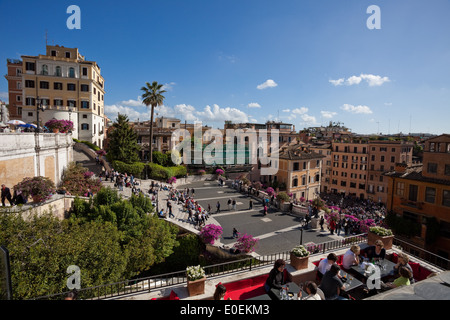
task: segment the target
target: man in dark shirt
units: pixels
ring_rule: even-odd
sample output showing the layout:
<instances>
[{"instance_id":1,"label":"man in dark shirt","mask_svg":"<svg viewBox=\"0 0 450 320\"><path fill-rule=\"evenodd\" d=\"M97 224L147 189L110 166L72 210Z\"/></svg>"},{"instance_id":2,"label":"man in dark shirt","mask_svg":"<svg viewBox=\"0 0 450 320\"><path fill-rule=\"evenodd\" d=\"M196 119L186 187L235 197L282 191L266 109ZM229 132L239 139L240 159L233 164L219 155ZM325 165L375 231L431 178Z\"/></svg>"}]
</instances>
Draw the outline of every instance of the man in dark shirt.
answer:
<instances>
[{"instance_id":1,"label":"man in dark shirt","mask_svg":"<svg viewBox=\"0 0 450 320\"><path fill-rule=\"evenodd\" d=\"M12 198L11 193L9 188L8 188L3 184L2 183L1 190L1 195L2 205L5 206L5 199L7 199L12 207L14 204L12 200Z\"/></svg>"},{"instance_id":2,"label":"man in dark shirt","mask_svg":"<svg viewBox=\"0 0 450 320\"><path fill-rule=\"evenodd\" d=\"M342 282L338 276L340 269L337 264L333 264L330 269L330 270L326 272L322 279L321 283L319 287L323 292L325 296L326 300L348 300L341 296L339 291L344 290L344 286Z\"/></svg>"}]
</instances>

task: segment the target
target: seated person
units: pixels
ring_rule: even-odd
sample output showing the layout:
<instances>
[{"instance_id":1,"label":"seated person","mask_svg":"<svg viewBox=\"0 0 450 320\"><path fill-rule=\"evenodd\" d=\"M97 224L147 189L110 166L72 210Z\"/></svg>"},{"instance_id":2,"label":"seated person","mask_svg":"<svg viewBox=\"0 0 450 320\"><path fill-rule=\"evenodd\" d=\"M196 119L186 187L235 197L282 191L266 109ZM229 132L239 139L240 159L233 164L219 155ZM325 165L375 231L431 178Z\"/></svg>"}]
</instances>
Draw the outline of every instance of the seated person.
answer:
<instances>
[{"instance_id":1,"label":"seated person","mask_svg":"<svg viewBox=\"0 0 450 320\"><path fill-rule=\"evenodd\" d=\"M322 299L318 293L318 289L317 284L311 281L308 281L305 285L305 292L308 293L308 296L304 297L302 297L302 291L300 291L298 295L299 299L304 300L322 300Z\"/></svg>"},{"instance_id":2,"label":"seated person","mask_svg":"<svg viewBox=\"0 0 450 320\"><path fill-rule=\"evenodd\" d=\"M376 245L368 247L365 251L365 257L369 259L369 261L372 261L372 259L378 260L382 260L385 259L386 251L384 248L384 245L382 241L381 240L377 240L376 239L375 244Z\"/></svg>"},{"instance_id":3,"label":"seated person","mask_svg":"<svg viewBox=\"0 0 450 320\"><path fill-rule=\"evenodd\" d=\"M343 282L339 279L338 275L340 271L338 264L333 264L330 268L330 270L326 272L322 279L319 289L321 289L324 294L326 300L348 300L341 296L341 291L344 291L344 286Z\"/></svg>"},{"instance_id":4,"label":"seated person","mask_svg":"<svg viewBox=\"0 0 450 320\"><path fill-rule=\"evenodd\" d=\"M410 271L411 275L411 276L409 279L411 284L413 284L415 282L413 276L413 272L411 267L408 262L409 262L409 258L406 254L402 253L399 253L398 258L398 263L394 266L393 271L393 275L396 277L400 276L399 269L400 271L400 267L404 267L408 269Z\"/></svg>"},{"instance_id":5,"label":"seated person","mask_svg":"<svg viewBox=\"0 0 450 320\"><path fill-rule=\"evenodd\" d=\"M400 268L399 266L399 271L400 277L399 277L392 282L388 282L385 286L388 288L395 288L400 286L409 285L411 284L410 279L412 277L412 273L411 272L407 267L401 266Z\"/></svg>"},{"instance_id":6,"label":"seated person","mask_svg":"<svg viewBox=\"0 0 450 320\"><path fill-rule=\"evenodd\" d=\"M347 270L351 268L352 265L357 265L359 264L359 260L360 248L358 245L352 245L352 246L344 255L342 264L343 268Z\"/></svg>"},{"instance_id":7,"label":"seated person","mask_svg":"<svg viewBox=\"0 0 450 320\"><path fill-rule=\"evenodd\" d=\"M275 263L273 269L271 270L267 279L264 286L266 292L268 293L273 288L280 290L285 283L284 280L284 275L285 261L281 259L279 259L275 261Z\"/></svg>"},{"instance_id":8,"label":"seated person","mask_svg":"<svg viewBox=\"0 0 450 320\"><path fill-rule=\"evenodd\" d=\"M331 267L333 264L337 262L337 257L335 253L330 253L326 258L320 261L318 266L317 269L319 272L319 277L323 276Z\"/></svg>"},{"instance_id":9,"label":"seated person","mask_svg":"<svg viewBox=\"0 0 450 320\"><path fill-rule=\"evenodd\" d=\"M159 217L161 218L165 218L165 216L164 209L161 209L158 214Z\"/></svg>"}]
</instances>

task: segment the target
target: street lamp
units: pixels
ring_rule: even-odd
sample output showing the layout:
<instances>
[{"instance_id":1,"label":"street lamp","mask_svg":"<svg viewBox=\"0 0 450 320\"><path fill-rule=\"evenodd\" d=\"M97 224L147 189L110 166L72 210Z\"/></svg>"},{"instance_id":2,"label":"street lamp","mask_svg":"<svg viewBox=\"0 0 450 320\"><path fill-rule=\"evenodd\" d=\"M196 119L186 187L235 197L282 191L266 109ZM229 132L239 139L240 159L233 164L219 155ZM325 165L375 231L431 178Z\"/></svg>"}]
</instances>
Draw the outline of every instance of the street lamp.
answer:
<instances>
[{"instance_id":1,"label":"street lamp","mask_svg":"<svg viewBox=\"0 0 450 320\"><path fill-rule=\"evenodd\" d=\"M70 123L71 121L71 114L74 110L73 106L69 106L68 108L69 118ZM71 134L71 131L70 132Z\"/></svg>"},{"instance_id":2,"label":"street lamp","mask_svg":"<svg viewBox=\"0 0 450 320\"><path fill-rule=\"evenodd\" d=\"M39 111L45 112L45 107L42 103L42 100L44 99L40 99L38 96L36 100L37 119L37 123L36 132L38 133L40 132L40 128Z\"/></svg>"},{"instance_id":3,"label":"street lamp","mask_svg":"<svg viewBox=\"0 0 450 320\"><path fill-rule=\"evenodd\" d=\"M304 217L301 221L300 230L301 231L300 236L300 245L304 244L303 243L303 231L307 223L307 221Z\"/></svg>"}]
</instances>

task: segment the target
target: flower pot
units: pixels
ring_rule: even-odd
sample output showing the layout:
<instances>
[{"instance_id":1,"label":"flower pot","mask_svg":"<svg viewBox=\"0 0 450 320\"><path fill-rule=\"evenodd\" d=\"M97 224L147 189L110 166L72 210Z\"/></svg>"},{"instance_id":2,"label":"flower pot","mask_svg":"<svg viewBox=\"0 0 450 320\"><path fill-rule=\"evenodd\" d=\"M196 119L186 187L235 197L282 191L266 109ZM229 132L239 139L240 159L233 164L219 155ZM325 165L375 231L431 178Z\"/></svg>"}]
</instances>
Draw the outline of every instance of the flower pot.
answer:
<instances>
[{"instance_id":1,"label":"flower pot","mask_svg":"<svg viewBox=\"0 0 450 320\"><path fill-rule=\"evenodd\" d=\"M380 236L370 231L368 233L368 239L367 241L368 245L372 246L375 245L375 241L377 240L381 240L382 241L384 245L384 249L387 250L391 249L392 247L394 235L388 236Z\"/></svg>"},{"instance_id":2,"label":"flower pot","mask_svg":"<svg viewBox=\"0 0 450 320\"><path fill-rule=\"evenodd\" d=\"M57 128L53 129L53 133L59 133L59 129L55 129Z\"/></svg>"},{"instance_id":3,"label":"flower pot","mask_svg":"<svg viewBox=\"0 0 450 320\"><path fill-rule=\"evenodd\" d=\"M302 257L297 257L295 254L291 253L290 254L290 264L297 270L305 269L308 267L309 257L310 256Z\"/></svg>"},{"instance_id":4,"label":"flower pot","mask_svg":"<svg viewBox=\"0 0 450 320\"><path fill-rule=\"evenodd\" d=\"M41 201L41 200L40 196L32 196L33 202L36 203L40 203Z\"/></svg>"},{"instance_id":5,"label":"flower pot","mask_svg":"<svg viewBox=\"0 0 450 320\"><path fill-rule=\"evenodd\" d=\"M189 294L189 296L193 296L202 294L204 293L206 277L204 277L201 279L192 281L188 280L187 282L187 286Z\"/></svg>"}]
</instances>

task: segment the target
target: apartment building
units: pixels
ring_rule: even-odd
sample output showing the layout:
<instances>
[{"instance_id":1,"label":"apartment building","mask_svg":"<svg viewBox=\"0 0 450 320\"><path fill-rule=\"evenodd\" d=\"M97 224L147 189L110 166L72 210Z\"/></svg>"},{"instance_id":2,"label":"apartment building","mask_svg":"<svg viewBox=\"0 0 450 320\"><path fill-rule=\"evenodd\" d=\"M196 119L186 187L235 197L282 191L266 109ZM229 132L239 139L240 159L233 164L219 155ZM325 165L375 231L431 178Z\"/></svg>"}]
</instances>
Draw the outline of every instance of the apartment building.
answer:
<instances>
[{"instance_id":1,"label":"apartment building","mask_svg":"<svg viewBox=\"0 0 450 320\"><path fill-rule=\"evenodd\" d=\"M321 180L322 164L324 156L310 150L308 146L300 142L299 144L287 146L280 149L278 164L278 172L274 177L274 181L277 181L279 185L283 184L288 194L292 193L294 199L299 199L303 197L307 200L313 200L320 192Z\"/></svg>"},{"instance_id":2,"label":"apartment building","mask_svg":"<svg viewBox=\"0 0 450 320\"><path fill-rule=\"evenodd\" d=\"M7 73L5 77L8 82L8 87L9 105L8 109L9 113L9 118L14 119L21 120L22 116L22 105L23 101L22 90L22 71L23 67L22 65L22 61L17 59L7 59Z\"/></svg>"},{"instance_id":3,"label":"apartment building","mask_svg":"<svg viewBox=\"0 0 450 320\"><path fill-rule=\"evenodd\" d=\"M331 143L318 143L310 145L309 150L325 157L322 159L321 182L321 187L320 192L328 192L329 185L331 180L332 166L332 159L331 154L332 148Z\"/></svg>"},{"instance_id":4,"label":"apartment building","mask_svg":"<svg viewBox=\"0 0 450 320\"><path fill-rule=\"evenodd\" d=\"M423 165L410 166L404 165L395 167L394 170L385 174L388 181L389 194L387 200L387 209L395 213L396 215L420 225L418 233L408 239L416 245L434 252L443 257L448 259L450 255L450 134L444 134L426 141L423 156ZM438 230L432 230L428 218L435 218L438 224ZM438 237L434 242L428 240L435 237L428 232L437 233Z\"/></svg>"},{"instance_id":5,"label":"apartment building","mask_svg":"<svg viewBox=\"0 0 450 320\"><path fill-rule=\"evenodd\" d=\"M388 188L387 182L383 174L394 168L396 162L412 165L412 158L413 144L400 141L369 141L364 142L361 140L357 142L332 142L331 162L332 160L330 183L328 189L331 192L354 196L363 199L369 199L379 202L386 203Z\"/></svg>"},{"instance_id":6,"label":"apartment building","mask_svg":"<svg viewBox=\"0 0 450 320\"><path fill-rule=\"evenodd\" d=\"M26 123L37 123L37 105L42 104L46 110L39 112L39 121L41 125L53 118L74 121L73 137L82 140L90 141L100 147L103 146L105 122L104 111L104 99L105 91L104 80L101 74L101 69L95 61L88 61L79 53L78 48L67 48L58 45L54 46L46 45L46 55L29 56L25 55L21 56L22 60L8 61L8 80L10 97L11 115L19 117Z\"/></svg>"}]
</instances>

